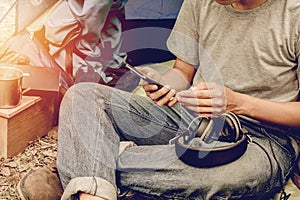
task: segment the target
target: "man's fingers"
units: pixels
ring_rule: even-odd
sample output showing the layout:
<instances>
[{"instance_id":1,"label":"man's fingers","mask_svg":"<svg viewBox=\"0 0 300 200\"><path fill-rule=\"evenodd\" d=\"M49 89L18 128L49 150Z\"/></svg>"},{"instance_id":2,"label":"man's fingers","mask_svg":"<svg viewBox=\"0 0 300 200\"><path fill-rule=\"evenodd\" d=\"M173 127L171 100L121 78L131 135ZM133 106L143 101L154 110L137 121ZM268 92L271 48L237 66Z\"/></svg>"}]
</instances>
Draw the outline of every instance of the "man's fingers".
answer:
<instances>
[{"instance_id":1,"label":"man's fingers","mask_svg":"<svg viewBox=\"0 0 300 200\"><path fill-rule=\"evenodd\" d=\"M157 105L161 106L164 105L168 105L169 102L175 101L175 97L176 91L175 89L170 89L162 96L161 97L161 98L157 100ZM167 87L166 89L168 89Z\"/></svg>"},{"instance_id":2,"label":"man's fingers","mask_svg":"<svg viewBox=\"0 0 300 200\"><path fill-rule=\"evenodd\" d=\"M213 116L218 116L225 112L225 111L224 107L213 107L197 106L189 105L185 105L185 107L195 113L196 115L201 116L206 116L208 115Z\"/></svg>"},{"instance_id":3,"label":"man's fingers","mask_svg":"<svg viewBox=\"0 0 300 200\"><path fill-rule=\"evenodd\" d=\"M149 97L153 100L159 101L158 100L160 99L170 91L170 86L166 85L164 86L160 89L157 90L153 92L150 92ZM156 89L157 88L159 87L155 85Z\"/></svg>"},{"instance_id":4,"label":"man's fingers","mask_svg":"<svg viewBox=\"0 0 300 200\"><path fill-rule=\"evenodd\" d=\"M155 91L158 90L158 86L154 84L147 84L143 85L143 87L146 92L146 93L151 91Z\"/></svg>"},{"instance_id":5,"label":"man's fingers","mask_svg":"<svg viewBox=\"0 0 300 200\"><path fill-rule=\"evenodd\" d=\"M212 100L210 99L205 99L189 98L181 98L180 101L182 104L183 105L201 106L212 106Z\"/></svg>"},{"instance_id":6,"label":"man's fingers","mask_svg":"<svg viewBox=\"0 0 300 200\"><path fill-rule=\"evenodd\" d=\"M185 90L178 93L179 96L187 98L211 98L211 91L209 90L196 90L188 89L190 90Z\"/></svg>"}]
</instances>

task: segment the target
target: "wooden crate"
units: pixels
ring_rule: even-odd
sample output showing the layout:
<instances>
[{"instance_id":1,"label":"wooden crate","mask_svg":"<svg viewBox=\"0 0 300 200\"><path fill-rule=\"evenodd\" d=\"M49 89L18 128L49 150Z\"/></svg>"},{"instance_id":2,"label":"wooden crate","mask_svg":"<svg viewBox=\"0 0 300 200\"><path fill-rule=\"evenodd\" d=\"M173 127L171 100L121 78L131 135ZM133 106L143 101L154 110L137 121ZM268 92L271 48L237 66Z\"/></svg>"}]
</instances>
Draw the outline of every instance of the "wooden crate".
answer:
<instances>
[{"instance_id":1,"label":"wooden crate","mask_svg":"<svg viewBox=\"0 0 300 200\"><path fill-rule=\"evenodd\" d=\"M47 134L48 132L53 126L55 119L54 114L55 110L54 105L55 98L44 98L37 96L23 96L21 104L18 107L10 109L0 109L0 154L6 158L14 156L23 151L27 146L29 142L34 140Z\"/></svg>"}]
</instances>

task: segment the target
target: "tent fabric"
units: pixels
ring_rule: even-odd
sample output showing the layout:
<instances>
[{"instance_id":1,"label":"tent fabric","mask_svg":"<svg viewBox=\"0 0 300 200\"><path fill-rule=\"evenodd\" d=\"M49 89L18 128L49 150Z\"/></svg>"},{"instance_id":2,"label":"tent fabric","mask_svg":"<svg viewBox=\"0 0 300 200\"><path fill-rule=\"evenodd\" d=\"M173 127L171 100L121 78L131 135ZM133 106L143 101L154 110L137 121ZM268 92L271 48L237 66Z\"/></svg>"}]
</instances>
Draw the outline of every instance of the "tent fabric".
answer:
<instances>
[{"instance_id":1,"label":"tent fabric","mask_svg":"<svg viewBox=\"0 0 300 200\"><path fill-rule=\"evenodd\" d=\"M183 2L183 0L129 0L127 4L125 6L125 16L127 20L140 19L176 19L181 6Z\"/></svg>"},{"instance_id":2,"label":"tent fabric","mask_svg":"<svg viewBox=\"0 0 300 200\"><path fill-rule=\"evenodd\" d=\"M104 0L100 1L96 0L81 1L51 0L17 0L16 17L16 34L6 42L4 45L12 51L3 50L4 53L0 59L7 59L8 54L15 56L15 61L23 57L30 60L30 64L40 66L58 68L61 72L61 85L66 89L75 82L91 81L109 85L117 81L113 80L123 75L118 73L123 71L106 72L107 67L117 70L121 67L121 63L127 58L127 53L120 52L121 40L121 23L119 18L125 5L128 0ZM91 66L92 70L88 70Z\"/></svg>"},{"instance_id":3,"label":"tent fabric","mask_svg":"<svg viewBox=\"0 0 300 200\"><path fill-rule=\"evenodd\" d=\"M17 0L16 11L16 31L17 33L23 30L36 19L55 3L59 1L60 0Z\"/></svg>"}]
</instances>

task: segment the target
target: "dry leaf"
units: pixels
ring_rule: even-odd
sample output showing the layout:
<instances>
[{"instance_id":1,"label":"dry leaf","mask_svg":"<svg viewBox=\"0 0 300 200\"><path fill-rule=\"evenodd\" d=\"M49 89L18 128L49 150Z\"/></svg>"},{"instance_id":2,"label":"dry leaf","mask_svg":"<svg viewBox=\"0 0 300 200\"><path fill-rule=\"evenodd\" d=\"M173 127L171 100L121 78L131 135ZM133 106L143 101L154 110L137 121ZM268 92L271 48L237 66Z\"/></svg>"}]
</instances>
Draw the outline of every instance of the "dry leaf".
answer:
<instances>
[{"instance_id":1,"label":"dry leaf","mask_svg":"<svg viewBox=\"0 0 300 200\"><path fill-rule=\"evenodd\" d=\"M13 184L17 182L19 182L20 179L18 174L15 174L7 178L9 180L7 181Z\"/></svg>"},{"instance_id":2,"label":"dry leaf","mask_svg":"<svg viewBox=\"0 0 300 200\"><path fill-rule=\"evenodd\" d=\"M31 153L33 156L37 154L37 150L35 149L34 148L31 152Z\"/></svg>"},{"instance_id":3,"label":"dry leaf","mask_svg":"<svg viewBox=\"0 0 300 200\"><path fill-rule=\"evenodd\" d=\"M58 127L57 126L55 127L50 131L48 132L48 136L53 139L56 140L58 139Z\"/></svg>"},{"instance_id":4,"label":"dry leaf","mask_svg":"<svg viewBox=\"0 0 300 200\"><path fill-rule=\"evenodd\" d=\"M29 167L27 165L23 165L19 167L19 172L21 172L26 171Z\"/></svg>"},{"instance_id":5,"label":"dry leaf","mask_svg":"<svg viewBox=\"0 0 300 200\"><path fill-rule=\"evenodd\" d=\"M7 167L3 167L0 172L0 174L7 177L11 175L10 169Z\"/></svg>"},{"instance_id":6,"label":"dry leaf","mask_svg":"<svg viewBox=\"0 0 300 200\"><path fill-rule=\"evenodd\" d=\"M1 186L5 185L7 182L8 181L4 178L0 178L0 186ZM2 187L0 187L0 188L1 188ZM1 190L0 189L0 191L1 191Z\"/></svg>"},{"instance_id":7,"label":"dry leaf","mask_svg":"<svg viewBox=\"0 0 300 200\"><path fill-rule=\"evenodd\" d=\"M4 166L8 167L15 168L18 166L18 163L14 162L13 160L12 162L4 163Z\"/></svg>"},{"instance_id":8,"label":"dry leaf","mask_svg":"<svg viewBox=\"0 0 300 200\"><path fill-rule=\"evenodd\" d=\"M50 157L56 157L56 153L51 150L49 150L44 152L43 151L43 155Z\"/></svg>"},{"instance_id":9,"label":"dry leaf","mask_svg":"<svg viewBox=\"0 0 300 200\"><path fill-rule=\"evenodd\" d=\"M16 200L20 200L16 191L16 187L21 178L28 172L35 169L40 168L54 161L56 157L57 153L57 141L53 138L49 136L45 136L47 137L40 138L36 140L31 142L23 152L16 156L8 159L0 158L0 200L5 199Z\"/></svg>"},{"instance_id":10,"label":"dry leaf","mask_svg":"<svg viewBox=\"0 0 300 200\"><path fill-rule=\"evenodd\" d=\"M48 143L43 141L39 142L41 143L41 149L47 149L53 147Z\"/></svg>"}]
</instances>

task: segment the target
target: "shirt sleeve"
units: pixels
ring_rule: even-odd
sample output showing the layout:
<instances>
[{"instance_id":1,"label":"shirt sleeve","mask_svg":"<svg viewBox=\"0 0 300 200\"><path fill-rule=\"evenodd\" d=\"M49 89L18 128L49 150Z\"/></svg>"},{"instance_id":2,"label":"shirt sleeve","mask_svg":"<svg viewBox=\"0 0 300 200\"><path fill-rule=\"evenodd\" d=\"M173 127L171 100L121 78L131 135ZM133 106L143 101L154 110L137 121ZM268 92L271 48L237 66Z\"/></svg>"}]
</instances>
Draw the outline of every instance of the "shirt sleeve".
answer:
<instances>
[{"instance_id":1,"label":"shirt sleeve","mask_svg":"<svg viewBox=\"0 0 300 200\"><path fill-rule=\"evenodd\" d=\"M167 41L167 46L170 52L171 52L178 58L190 64L194 65L198 65L199 61L198 57L199 39L198 40L197 22L195 12L198 9L194 5L194 0L184 0L182 6L180 10L175 24Z\"/></svg>"}]
</instances>

